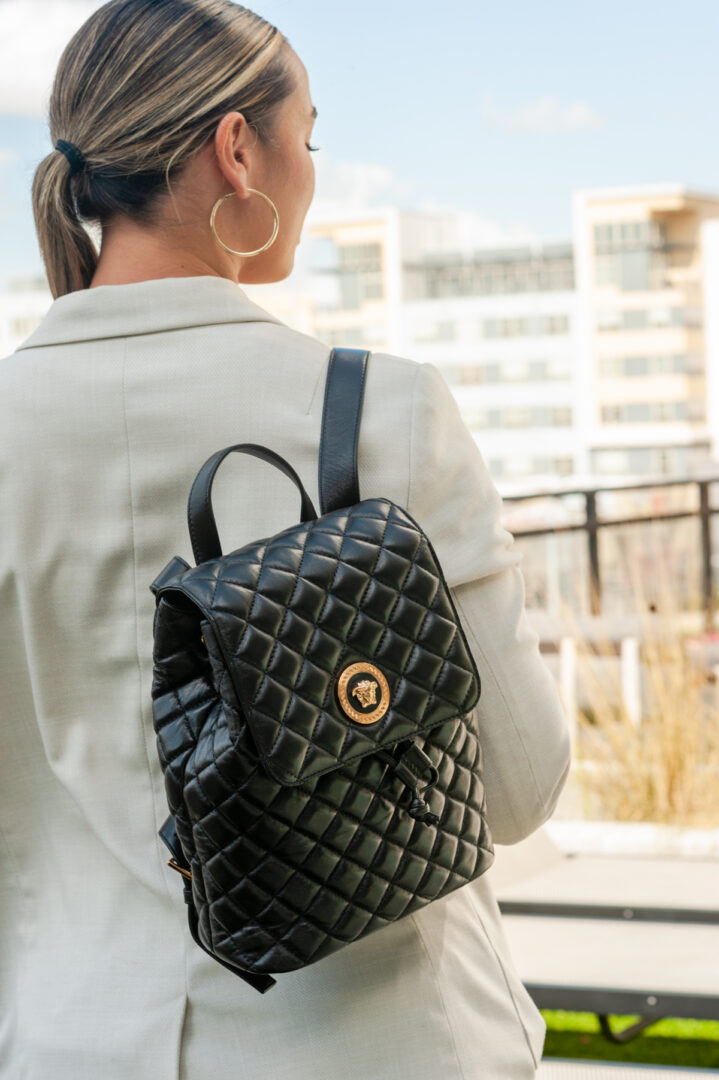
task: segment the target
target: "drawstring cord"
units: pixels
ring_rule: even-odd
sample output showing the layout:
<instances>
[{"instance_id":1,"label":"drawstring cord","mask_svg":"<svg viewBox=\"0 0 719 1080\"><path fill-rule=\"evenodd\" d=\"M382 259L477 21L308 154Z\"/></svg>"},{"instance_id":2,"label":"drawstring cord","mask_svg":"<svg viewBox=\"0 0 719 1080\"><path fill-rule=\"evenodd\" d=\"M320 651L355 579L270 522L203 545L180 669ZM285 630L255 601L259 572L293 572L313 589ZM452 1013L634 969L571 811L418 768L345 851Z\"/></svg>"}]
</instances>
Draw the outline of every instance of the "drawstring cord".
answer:
<instances>
[{"instance_id":1,"label":"drawstring cord","mask_svg":"<svg viewBox=\"0 0 719 1080\"><path fill-rule=\"evenodd\" d=\"M429 806L421 794L437 784L439 774L436 767L414 739L410 738L397 744L398 747L405 747L399 757L381 750L380 755L412 791L412 798L408 810L410 816L427 824L436 825L439 821L439 816L429 810ZM430 781L419 788L420 780L429 771Z\"/></svg>"}]
</instances>

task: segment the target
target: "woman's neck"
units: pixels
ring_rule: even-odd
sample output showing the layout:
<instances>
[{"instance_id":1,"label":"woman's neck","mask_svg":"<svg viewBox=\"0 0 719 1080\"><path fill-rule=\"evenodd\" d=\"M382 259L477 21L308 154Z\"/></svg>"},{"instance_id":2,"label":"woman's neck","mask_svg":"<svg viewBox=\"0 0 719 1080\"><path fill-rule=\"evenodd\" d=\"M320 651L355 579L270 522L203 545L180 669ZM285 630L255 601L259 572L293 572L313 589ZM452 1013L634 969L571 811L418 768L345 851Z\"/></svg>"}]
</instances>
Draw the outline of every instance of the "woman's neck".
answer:
<instances>
[{"instance_id":1,"label":"woman's neck","mask_svg":"<svg viewBox=\"0 0 719 1080\"><path fill-rule=\"evenodd\" d=\"M231 267L226 264L221 253L215 252L211 246L205 249L203 242L182 244L179 235L171 237L174 243L168 242L166 229L163 235L128 221L114 223L103 230L100 254L89 288L117 284L126 284L167 277L213 276L224 277L236 284Z\"/></svg>"}]
</instances>

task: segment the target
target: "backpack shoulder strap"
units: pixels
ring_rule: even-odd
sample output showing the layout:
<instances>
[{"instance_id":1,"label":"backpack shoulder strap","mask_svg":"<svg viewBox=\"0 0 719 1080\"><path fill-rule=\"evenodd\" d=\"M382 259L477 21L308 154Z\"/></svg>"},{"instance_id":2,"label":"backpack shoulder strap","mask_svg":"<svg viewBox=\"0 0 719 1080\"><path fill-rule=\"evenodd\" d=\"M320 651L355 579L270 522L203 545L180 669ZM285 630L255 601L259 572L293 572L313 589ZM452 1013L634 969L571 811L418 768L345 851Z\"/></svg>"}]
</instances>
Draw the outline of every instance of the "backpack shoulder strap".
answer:
<instances>
[{"instance_id":1,"label":"backpack shoulder strap","mask_svg":"<svg viewBox=\"0 0 719 1080\"><path fill-rule=\"evenodd\" d=\"M319 454L319 498L321 515L338 508L352 505L360 500L357 466L357 451L367 365L371 352L349 348L336 348L330 353L326 377Z\"/></svg>"}]
</instances>

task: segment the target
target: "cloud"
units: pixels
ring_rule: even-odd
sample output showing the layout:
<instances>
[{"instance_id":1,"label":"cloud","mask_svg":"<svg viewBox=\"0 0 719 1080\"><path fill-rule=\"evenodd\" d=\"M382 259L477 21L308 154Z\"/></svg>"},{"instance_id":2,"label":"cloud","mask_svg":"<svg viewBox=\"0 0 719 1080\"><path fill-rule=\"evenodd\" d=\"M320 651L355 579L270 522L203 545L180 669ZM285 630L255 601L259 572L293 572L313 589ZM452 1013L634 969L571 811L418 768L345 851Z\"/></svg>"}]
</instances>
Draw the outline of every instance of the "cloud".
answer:
<instances>
[{"instance_id":1,"label":"cloud","mask_svg":"<svg viewBox=\"0 0 719 1080\"><path fill-rule=\"evenodd\" d=\"M486 92L483 96L480 111L482 118L491 126L506 130L545 134L592 129L603 126L604 118L585 101L576 101L572 103L562 103L554 94L548 94L517 108L511 109L498 107L491 92Z\"/></svg>"},{"instance_id":2,"label":"cloud","mask_svg":"<svg viewBox=\"0 0 719 1080\"><path fill-rule=\"evenodd\" d=\"M400 205L412 202L415 193L411 184L400 180L390 168L381 164L357 162L337 161L324 151L315 156L316 178L315 194L308 216L308 222L330 217L340 216L374 206Z\"/></svg>"},{"instance_id":3,"label":"cloud","mask_svg":"<svg viewBox=\"0 0 719 1080\"><path fill-rule=\"evenodd\" d=\"M422 200L416 208L421 212L452 215L456 218L458 225L457 233L459 238L458 245L460 250L473 251L479 248L525 246L546 243L545 234L540 234L520 222L516 222L506 225L486 217L474 211L466 211L430 200Z\"/></svg>"},{"instance_id":4,"label":"cloud","mask_svg":"<svg viewBox=\"0 0 719 1080\"><path fill-rule=\"evenodd\" d=\"M5 168L15 162L19 156L15 149L7 147L0 147L0 220L6 220L9 216L9 212L5 204L3 186L4 174Z\"/></svg>"},{"instance_id":5,"label":"cloud","mask_svg":"<svg viewBox=\"0 0 719 1080\"><path fill-rule=\"evenodd\" d=\"M0 146L0 195L2 192L2 183L4 179L4 174L7 167L19 160L19 153L13 148Z\"/></svg>"},{"instance_id":6,"label":"cloud","mask_svg":"<svg viewBox=\"0 0 719 1080\"><path fill-rule=\"evenodd\" d=\"M69 40L92 12L102 5L100 0L0 0L0 40L4 43L2 63L0 67L0 114L37 117L46 116L51 86L60 57Z\"/></svg>"},{"instance_id":7,"label":"cloud","mask_svg":"<svg viewBox=\"0 0 719 1080\"><path fill-rule=\"evenodd\" d=\"M443 242L454 250L473 251L479 248L534 245L546 242L546 237L518 221L502 223L470 210L465 210L431 198L422 198L412 183L402 180L387 166L375 163L338 161L323 151L316 158L316 182L315 195L307 215L306 228L329 221L347 219L373 209L386 210L392 208L451 219L453 223L444 236Z\"/></svg>"}]
</instances>

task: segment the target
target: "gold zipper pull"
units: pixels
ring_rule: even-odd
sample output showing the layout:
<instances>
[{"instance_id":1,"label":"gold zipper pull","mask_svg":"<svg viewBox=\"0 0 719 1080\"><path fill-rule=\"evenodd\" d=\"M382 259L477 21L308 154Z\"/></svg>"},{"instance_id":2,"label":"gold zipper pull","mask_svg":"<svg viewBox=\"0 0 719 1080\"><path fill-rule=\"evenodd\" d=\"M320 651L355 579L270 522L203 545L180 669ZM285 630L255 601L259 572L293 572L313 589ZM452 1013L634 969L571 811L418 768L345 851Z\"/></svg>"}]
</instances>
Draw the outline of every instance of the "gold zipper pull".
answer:
<instances>
[{"instance_id":1,"label":"gold zipper pull","mask_svg":"<svg viewBox=\"0 0 719 1080\"><path fill-rule=\"evenodd\" d=\"M180 866L173 858L167 862L167 865L180 873L190 880L192 879L192 873L186 869Z\"/></svg>"}]
</instances>

